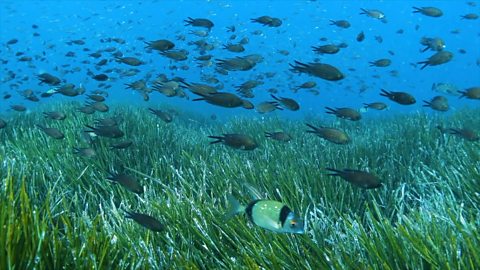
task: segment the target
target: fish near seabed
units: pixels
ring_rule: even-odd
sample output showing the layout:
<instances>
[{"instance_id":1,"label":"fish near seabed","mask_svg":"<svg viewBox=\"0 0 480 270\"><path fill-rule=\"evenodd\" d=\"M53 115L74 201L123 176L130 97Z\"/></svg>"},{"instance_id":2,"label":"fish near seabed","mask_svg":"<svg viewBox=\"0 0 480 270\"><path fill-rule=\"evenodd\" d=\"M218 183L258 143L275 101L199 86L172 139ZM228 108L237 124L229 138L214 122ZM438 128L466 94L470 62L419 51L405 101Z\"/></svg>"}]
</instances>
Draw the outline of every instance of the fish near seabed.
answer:
<instances>
[{"instance_id":1,"label":"fish near seabed","mask_svg":"<svg viewBox=\"0 0 480 270\"><path fill-rule=\"evenodd\" d=\"M241 213L245 213L248 219L254 224L267 230L278 233L287 233L304 234L304 221L287 206L281 202L270 200L254 200L250 202L245 206L243 206L232 196L228 196L228 199L231 206L227 214L225 219L228 220Z\"/></svg>"}]
</instances>

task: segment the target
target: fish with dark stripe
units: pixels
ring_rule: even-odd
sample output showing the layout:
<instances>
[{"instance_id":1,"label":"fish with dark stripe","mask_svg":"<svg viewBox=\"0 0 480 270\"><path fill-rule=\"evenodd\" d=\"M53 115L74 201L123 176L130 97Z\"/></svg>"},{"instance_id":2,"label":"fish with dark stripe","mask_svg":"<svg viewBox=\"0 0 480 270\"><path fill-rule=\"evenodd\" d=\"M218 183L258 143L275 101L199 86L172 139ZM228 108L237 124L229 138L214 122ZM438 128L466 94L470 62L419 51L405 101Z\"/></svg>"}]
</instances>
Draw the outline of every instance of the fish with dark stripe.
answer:
<instances>
[{"instance_id":1,"label":"fish with dark stripe","mask_svg":"<svg viewBox=\"0 0 480 270\"><path fill-rule=\"evenodd\" d=\"M280 202L271 200L254 200L247 204L247 206L242 206L236 199L229 195L229 201L231 205L230 211L227 215L227 219L243 212L252 223L267 230L280 233L293 233L304 234L304 221L297 215L286 205Z\"/></svg>"}]
</instances>

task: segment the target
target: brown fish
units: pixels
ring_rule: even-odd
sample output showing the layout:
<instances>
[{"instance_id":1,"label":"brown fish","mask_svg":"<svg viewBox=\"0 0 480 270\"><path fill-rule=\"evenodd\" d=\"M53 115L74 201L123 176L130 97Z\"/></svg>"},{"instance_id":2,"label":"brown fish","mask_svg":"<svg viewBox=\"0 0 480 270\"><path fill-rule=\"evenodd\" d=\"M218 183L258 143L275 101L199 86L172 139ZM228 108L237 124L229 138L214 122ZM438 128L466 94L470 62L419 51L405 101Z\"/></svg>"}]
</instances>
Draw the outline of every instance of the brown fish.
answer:
<instances>
[{"instance_id":1,"label":"brown fish","mask_svg":"<svg viewBox=\"0 0 480 270\"><path fill-rule=\"evenodd\" d=\"M39 128L47 135L55 139L62 139L64 138L64 134L56 128L50 128L40 125L35 125Z\"/></svg>"},{"instance_id":2,"label":"brown fish","mask_svg":"<svg viewBox=\"0 0 480 270\"><path fill-rule=\"evenodd\" d=\"M291 135L287 133L282 131L277 131L279 132L265 132L265 136L266 138L270 138L274 140L284 142L288 142L292 140L292 136Z\"/></svg>"},{"instance_id":3,"label":"brown fish","mask_svg":"<svg viewBox=\"0 0 480 270\"><path fill-rule=\"evenodd\" d=\"M96 153L94 149L92 148L78 148L74 147L73 149L73 153L82 157L88 158L92 158L92 157L96 156Z\"/></svg>"},{"instance_id":4,"label":"brown fish","mask_svg":"<svg viewBox=\"0 0 480 270\"><path fill-rule=\"evenodd\" d=\"M378 59L378 60L371 62L369 62L370 66L382 67L386 67L390 66L391 62L391 60L389 59Z\"/></svg>"},{"instance_id":5,"label":"brown fish","mask_svg":"<svg viewBox=\"0 0 480 270\"><path fill-rule=\"evenodd\" d=\"M351 25L348 21L344 20L340 20L334 21L336 20L330 20L330 25L334 25L339 27L342 28L346 29L350 27Z\"/></svg>"},{"instance_id":6,"label":"brown fish","mask_svg":"<svg viewBox=\"0 0 480 270\"><path fill-rule=\"evenodd\" d=\"M126 218L132 219L139 224L152 231L157 232L163 231L166 227L164 225L160 223L160 221L153 217L148 215L134 212L130 212L126 211L126 214L127 212Z\"/></svg>"},{"instance_id":7,"label":"brown fish","mask_svg":"<svg viewBox=\"0 0 480 270\"><path fill-rule=\"evenodd\" d=\"M131 146L133 143L133 142L129 140L127 141L126 141L110 145L110 149L125 149Z\"/></svg>"},{"instance_id":8,"label":"brown fish","mask_svg":"<svg viewBox=\"0 0 480 270\"><path fill-rule=\"evenodd\" d=\"M312 46L312 48L315 53L324 54L335 54L339 52L340 50L340 48L338 46L331 44L327 45L317 46Z\"/></svg>"},{"instance_id":9,"label":"brown fish","mask_svg":"<svg viewBox=\"0 0 480 270\"><path fill-rule=\"evenodd\" d=\"M119 174L113 173L111 172L107 178L107 179L119 184L131 191L137 194L141 194L144 192L143 188L134 177L129 175L123 174Z\"/></svg>"},{"instance_id":10,"label":"brown fish","mask_svg":"<svg viewBox=\"0 0 480 270\"><path fill-rule=\"evenodd\" d=\"M345 77L337 68L333 66L328 64L316 63L311 63L305 64L295 60L295 65L290 64L292 72L299 73L307 73L307 74L331 81L336 81L341 80Z\"/></svg>"},{"instance_id":11,"label":"brown fish","mask_svg":"<svg viewBox=\"0 0 480 270\"><path fill-rule=\"evenodd\" d=\"M361 114L357 110L350 108L336 108L334 109L329 107L325 107L326 111L327 109L326 113L331 114L332 114L338 117L338 118L345 119L353 121L359 121L361 118Z\"/></svg>"},{"instance_id":12,"label":"brown fish","mask_svg":"<svg viewBox=\"0 0 480 270\"><path fill-rule=\"evenodd\" d=\"M189 18L183 21L186 23L185 26L189 26L190 25L196 27L203 27L208 29L209 31L214 25L214 23L208 19L202 18L195 18L187 17Z\"/></svg>"},{"instance_id":13,"label":"brown fish","mask_svg":"<svg viewBox=\"0 0 480 270\"><path fill-rule=\"evenodd\" d=\"M457 91L461 94L460 98L465 97L469 99L476 99L480 100L480 87L472 87L470 88L469 88L464 91Z\"/></svg>"},{"instance_id":14,"label":"brown fish","mask_svg":"<svg viewBox=\"0 0 480 270\"><path fill-rule=\"evenodd\" d=\"M219 106L229 108L233 108L243 106L244 104L243 100L239 97L233 94L224 92L215 92L217 93L212 93L208 95L202 95L202 98L193 99L193 101L199 101L204 100L208 103Z\"/></svg>"},{"instance_id":15,"label":"brown fish","mask_svg":"<svg viewBox=\"0 0 480 270\"><path fill-rule=\"evenodd\" d=\"M430 57L426 60L425 61L417 62L417 64L423 64L423 66L419 69L423 70L425 67L430 66L434 66L443 64L448 62L453 58L454 54L448 51L439 51Z\"/></svg>"},{"instance_id":16,"label":"brown fish","mask_svg":"<svg viewBox=\"0 0 480 270\"><path fill-rule=\"evenodd\" d=\"M363 103L364 107L364 108L368 109L383 110L387 108L388 107L385 103L381 102L375 102L371 103Z\"/></svg>"},{"instance_id":17,"label":"brown fish","mask_svg":"<svg viewBox=\"0 0 480 270\"><path fill-rule=\"evenodd\" d=\"M153 114L160 118L163 121L167 123L169 123L173 121L173 119L172 115L167 112L161 110L157 110L152 108L149 108L149 111Z\"/></svg>"},{"instance_id":18,"label":"brown fish","mask_svg":"<svg viewBox=\"0 0 480 270\"><path fill-rule=\"evenodd\" d=\"M26 107L22 105L11 105L10 108L15 111L20 112L24 112L26 111Z\"/></svg>"},{"instance_id":19,"label":"brown fish","mask_svg":"<svg viewBox=\"0 0 480 270\"><path fill-rule=\"evenodd\" d=\"M441 126L437 126L438 129L443 133L451 134L472 142L480 140L480 136L477 134L472 130L468 128L463 128L459 129L453 128L444 128Z\"/></svg>"},{"instance_id":20,"label":"brown fish","mask_svg":"<svg viewBox=\"0 0 480 270\"><path fill-rule=\"evenodd\" d=\"M433 7L420 7L422 8L415 7L411 7L414 9L413 13L420 13L427 16L432 17L439 17L443 15L443 13L439 8Z\"/></svg>"},{"instance_id":21,"label":"brown fish","mask_svg":"<svg viewBox=\"0 0 480 270\"><path fill-rule=\"evenodd\" d=\"M145 42L146 45L148 45L144 48L153 49L151 50L166 51L172 49L175 47L175 44L172 42L168 40L153 40L155 41Z\"/></svg>"},{"instance_id":22,"label":"brown fish","mask_svg":"<svg viewBox=\"0 0 480 270\"><path fill-rule=\"evenodd\" d=\"M133 57L115 57L116 61L122 63L132 66L139 66L145 63L137 58Z\"/></svg>"},{"instance_id":23,"label":"brown fish","mask_svg":"<svg viewBox=\"0 0 480 270\"><path fill-rule=\"evenodd\" d=\"M216 139L215 141L210 142L210 144L222 143L226 145L235 149L248 150L253 150L258 147L258 143L251 137L247 135L241 134L223 134L223 136L208 136L209 138Z\"/></svg>"},{"instance_id":24,"label":"brown fish","mask_svg":"<svg viewBox=\"0 0 480 270\"><path fill-rule=\"evenodd\" d=\"M124 132L119 129L118 126L101 126L93 127L86 125L87 129L86 128L85 132L93 133L97 135L98 136L110 138L119 138L124 136Z\"/></svg>"},{"instance_id":25,"label":"brown fish","mask_svg":"<svg viewBox=\"0 0 480 270\"><path fill-rule=\"evenodd\" d=\"M348 136L345 132L335 128L330 128L321 126L317 127L314 126L307 123L306 125L312 129L313 130L309 130L305 131L308 133L312 133L324 139L333 143L342 145L347 144L350 142L350 138Z\"/></svg>"},{"instance_id":26,"label":"brown fish","mask_svg":"<svg viewBox=\"0 0 480 270\"><path fill-rule=\"evenodd\" d=\"M374 175L368 172L357 170L348 169L340 170L330 168L326 168L327 171L334 172L327 175L334 176L338 176L358 187L368 189L372 189L381 187L382 185L381 181Z\"/></svg>"},{"instance_id":27,"label":"brown fish","mask_svg":"<svg viewBox=\"0 0 480 270\"><path fill-rule=\"evenodd\" d=\"M54 86L59 85L61 82L62 81L58 78L48 73L43 73L41 74L40 74L36 77L40 80L40 84L45 83L49 85Z\"/></svg>"},{"instance_id":28,"label":"brown fish","mask_svg":"<svg viewBox=\"0 0 480 270\"><path fill-rule=\"evenodd\" d=\"M387 90L381 89L381 91L380 95L383 96L387 97L391 100L400 104L405 105L410 105L416 103L416 102L415 98L411 95L405 92L385 91Z\"/></svg>"},{"instance_id":29,"label":"brown fish","mask_svg":"<svg viewBox=\"0 0 480 270\"><path fill-rule=\"evenodd\" d=\"M449 108L448 99L442 96L436 96L430 101L424 101L425 104L422 106L431 108L434 110L444 112L449 110Z\"/></svg>"},{"instance_id":30,"label":"brown fish","mask_svg":"<svg viewBox=\"0 0 480 270\"><path fill-rule=\"evenodd\" d=\"M276 97L276 96L272 94L271 97L278 101L281 104L286 108L289 110L294 111L296 111L300 109L300 105L293 99L284 97Z\"/></svg>"}]
</instances>

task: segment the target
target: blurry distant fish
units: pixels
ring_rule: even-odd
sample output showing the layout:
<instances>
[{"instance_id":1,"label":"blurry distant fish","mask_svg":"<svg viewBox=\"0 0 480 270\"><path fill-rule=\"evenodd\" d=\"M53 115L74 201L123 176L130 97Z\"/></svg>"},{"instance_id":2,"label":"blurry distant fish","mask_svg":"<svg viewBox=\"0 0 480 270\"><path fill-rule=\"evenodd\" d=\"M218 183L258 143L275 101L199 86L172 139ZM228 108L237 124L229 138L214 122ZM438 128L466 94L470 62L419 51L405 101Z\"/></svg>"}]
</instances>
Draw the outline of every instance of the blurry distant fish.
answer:
<instances>
[{"instance_id":1,"label":"blurry distant fish","mask_svg":"<svg viewBox=\"0 0 480 270\"><path fill-rule=\"evenodd\" d=\"M449 83L433 83L431 89L433 91L440 93L447 94L455 96L459 96L460 95L458 91L461 89L456 86L456 85Z\"/></svg>"},{"instance_id":2,"label":"blurry distant fish","mask_svg":"<svg viewBox=\"0 0 480 270\"><path fill-rule=\"evenodd\" d=\"M1 119L0 120L0 129L2 129L6 127L7 126L7 122L5 120Z\"/></svg>"},{"instance_id":3,"label":"blurry distant fish","mask_svg":"<svg viewBox=\"0 0 480 270\"><path fill-rule=\"evenodd\" d=\"M165 227L162 223L155 218L151 216L144 214L133 212L128 212L127 210L126 214L127 212L126 218L132 219L139 224L152 231L157 232L163 231Z\"/></svg>"},{"instance_id":4,"label":"blurry distant fish","mask_svg":"<svg viewBox=\"0 0 480 270\"><path fill-rule=\"evenodd\" d=\"M281 19L268 16L262 16L260 17L251 19L252 22L263 24L265 26L274 27L278 27L282 25L282 23Z\"/></svg>"},{"instance_id":5,"label":"blurry distant fish","mask_svg":"<svg viewBox=\"0 0 480 270\"><path fill-rule=\"evenodd\" d=\"M381 20L383 20L385 19L385 15L382 11L373 9L368 10L366 9L361 8L361 10L362 12L358 14L364 14L368 16L369 17Z\"/></svg>"}]
</instances>

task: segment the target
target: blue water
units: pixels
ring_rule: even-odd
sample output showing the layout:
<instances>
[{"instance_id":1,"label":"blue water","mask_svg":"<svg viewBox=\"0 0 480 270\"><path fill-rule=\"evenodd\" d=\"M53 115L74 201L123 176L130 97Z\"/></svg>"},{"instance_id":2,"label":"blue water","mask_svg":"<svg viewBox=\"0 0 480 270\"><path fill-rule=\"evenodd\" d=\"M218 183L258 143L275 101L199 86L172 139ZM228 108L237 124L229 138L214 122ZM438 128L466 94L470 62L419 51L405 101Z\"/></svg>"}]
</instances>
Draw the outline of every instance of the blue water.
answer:
<instances>
[{"instance_id":1,"label":"blue water","mask_svg":"<svg viewBox=\"0 0 480 270\"><path fill-rule=\"evenodd\" d=\"M9 92L13 97L7 100L0 99L0 115L12 114L9 105L22 104L34 111L38 104L24 99L16 92L28 89L43 92L49 89L49 85L40 85L34 75L47 72L76 85L83 84L88 92L99 89L99 83L86 75L89 69L96 74L111 68L129 69L130 66L112 61L97 71L94 64L103 58L112 59L109 53L104 53L98 60L88 56L92 52L113 46L128 56L134 56L146 62L137 76L121 78L115 73L109 73L110 96L106 103L136 104L140 106L160 108L166 104L176 107L206 114L231 115L259 115L254 111L248 111L242 108L228 109L176 97L168 98L157 92L152 93L150 102L144 102L137 92L125 89L124 84L144 78L147 73L184 77L186 81L202 83L200 74L216 76L224 85L223 91L234 92L234 87L248 80L257 78L267 72L275 72L275 77L263 79L264 84L254 89L255 97L251 101L255 104L271 99L266 89L276 88L281 96L294 98L301 104L301 110L297 112L284 111L273 113L283 117L299 117L310 113L324 115L324 106L361 108L363 102L382 101L390 105L390 112L367 112L372 115L399 112L431 111L422 107L422 100L428 100L439 94L431 91L431 84L441 82L452 83L462 89L480 85L480 38L480 20L462 20L460 16L469 13L480 13L480 4L472 6L463 1L0 1L0 59L9 61L1 66L1 94ZM250 71L232 71L227 75L215 74L214 67L198 68L193 58L199 55L188 42L201 39L188 32L203 29L183 25L186 17L210 19L215 24L206 40L217 47L209 53L220 59L256 53L262 54L265 60ZM331 82L304 74L295 74L288 70L292 61L312 62L316 59L337 66L347 77L339 82ZM451 62L422 70L410 64L427 59L434 51L420 52L423 47L419 42L422 36L444 38L447 50L455 54ZM168 39L176 44L175 49L190 50L188 61L176 63L156 52L148 53L140 36L146 40ZM410 106L398 105L379 95L381 87L388 90L409 92L417 98L417 104ZM335 55L318 55L312 51L311 46L345 42L348 46ZM444 15L438 19L412 12L412 6L434 6L443 10ZM277 28L268 28L249 20L263 15L281 18L284 24ZM250 39L243 54L236 54L222 49L222 44L238 42L243 36ZM447 96L454 111L466 106L478 108L478 100L467 100L452 96ZM387 23L359 14L360 8L378 9L386 13ZM315 81L320 94L316 96L303 90L295 94L291 89L307 81ZM389 57L393 64L387 68L369 67L368 62ZM84 96L72 98L56 95L47 99L41 99L41 103L75 100L83 102ZM345 29L330 25L330 20L349 20L351 28ZM17 51L34 58L31 62L18 62ZM236 26L237 38L231 42L226 27ZM127 40L125 44L99 42L107 38L120 38ZM85 39L86 45L66 45L69 40ZM361 30L367 36L362 43L354 39ZM189 66L188 70L170 70L170 65ZM6 81L7 71L14 71L16 79ZM46 61L35 60L35 56L45 53ZM6 42L14 38L19 39L18 43L7 46ZM76 57L64 57L68 51L76 52ZM279 55L278 50L288 50L289 56ZM186 41L176 40L178 35L186 36ZM374 36L382 36L382 44L376 41ZM251 33L258 30L263 31L260 36ZM391 71L398 71L398 76L391 76ZM83 60L90 60L91 64L82 64ZM359 89L364 86L366 90L360 94ZM395 33L403 28L404 34ZM38 29L32 29L33 24L38 25ZM190 100L196 97L190 92ZM78 72L69 72L78 67ZM324 43L320 38L328 38ZM388 51L396 53L392 57Z\"/></svg>"}]
</instances>

